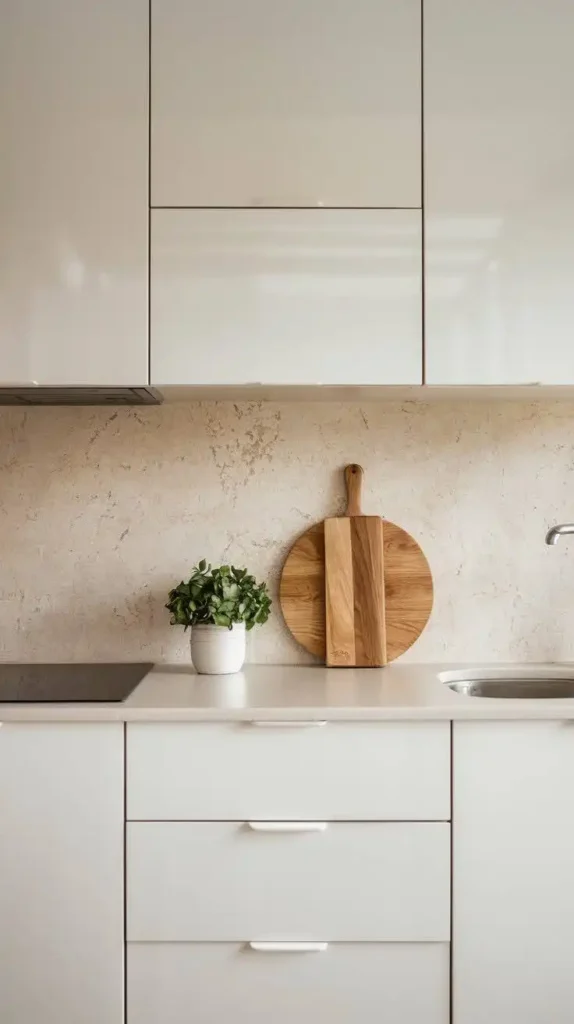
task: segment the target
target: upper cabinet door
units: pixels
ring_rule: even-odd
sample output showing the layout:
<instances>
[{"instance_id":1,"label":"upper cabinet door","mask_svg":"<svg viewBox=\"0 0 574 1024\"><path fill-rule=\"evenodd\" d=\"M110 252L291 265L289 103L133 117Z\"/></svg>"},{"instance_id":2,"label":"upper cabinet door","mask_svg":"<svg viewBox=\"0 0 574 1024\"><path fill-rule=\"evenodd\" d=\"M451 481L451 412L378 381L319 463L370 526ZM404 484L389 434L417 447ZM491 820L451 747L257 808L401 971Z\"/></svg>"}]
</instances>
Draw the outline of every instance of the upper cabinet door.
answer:
<instances>
[{"instance_id":1,"label":"upper cabinet door","mask_svg":"<svg viewBox=\"0 0 574 1024\"><path fill-rule=\"evenodd\" d=\"M148 383L147 298L148 144L148 0L0 0L0 334L0 384L35 382L45 385L132 385Z\"/></svg>"},{"instance_id":2,"label":"upper cabinet door","mask_svg":"<svg viewBox=\"0 0 574 1024\"><path fill-rule=\"evenodd\" d=\"M421 199L420 136L421 0L152 0L152 204L157 206L372 207L419 207Z\"/></svg>"},{"instance_id":3,"label":"upper cabinet door","mask_svg":"<svg viewBox=\"0 0 574 1024\"><path fill-rule=\"evenodd\" d=\"M158 385L233 385L257 382L268 384L421 384L422 378L421 313L421 211L307 210L155 210L152 217L151 245L151 381Z\"/></svg>"},{"instance_id":4,"label":"upper cabinet door","mask_svg":"<svg viewBox=\"0 0 574 1024\"><path fill-rule=\"evenodd\" d=\"M574 384L574 62L571 51L574 34L574 3L566 0L425 0L425 89L426 325L427 384Z\"/></svg>"}]
</instances>

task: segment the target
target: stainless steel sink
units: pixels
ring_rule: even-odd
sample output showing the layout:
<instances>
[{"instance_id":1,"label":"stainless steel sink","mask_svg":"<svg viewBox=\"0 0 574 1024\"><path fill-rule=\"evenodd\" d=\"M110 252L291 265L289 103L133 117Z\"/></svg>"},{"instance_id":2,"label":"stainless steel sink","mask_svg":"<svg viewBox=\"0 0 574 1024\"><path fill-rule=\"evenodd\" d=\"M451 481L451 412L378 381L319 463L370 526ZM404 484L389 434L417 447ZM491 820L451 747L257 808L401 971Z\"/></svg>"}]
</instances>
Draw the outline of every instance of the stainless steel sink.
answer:
<instances>
[{"instance_id":1,"label":"stainless steel sink","mask_svg":"<svg viewBox=\"0 0 574 1024\"><path fill-rule=\"evenodd\" d=\"M526 699L555 699L574 698L574 678L562 677L526 677L507 675L501 677L460 679L446 683L452 690L465 696L489 698Z\"/></svg>"}]
</instances>

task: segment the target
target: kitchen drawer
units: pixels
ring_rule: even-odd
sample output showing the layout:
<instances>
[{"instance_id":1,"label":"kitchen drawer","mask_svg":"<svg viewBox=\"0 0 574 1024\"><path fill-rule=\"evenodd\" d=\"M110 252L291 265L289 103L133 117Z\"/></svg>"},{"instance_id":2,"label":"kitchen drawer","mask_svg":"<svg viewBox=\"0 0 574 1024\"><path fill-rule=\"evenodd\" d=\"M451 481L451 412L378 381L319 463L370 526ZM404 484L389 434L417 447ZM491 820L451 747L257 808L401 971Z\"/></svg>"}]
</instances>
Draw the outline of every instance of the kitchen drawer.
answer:
<instances>
[{"instance_id":1,"label":"kitchen drawer","mask_svg":"<svg viewBox=\"0 0 574 1024\"><path fill-rule=\"evenodd\" d=\"M223 823L139 822L127 825L127 924L129 941L339 940L344 941L449 941L450 867L450 826L444 823L333 823L227 822Z\"/></svg>"},{"instance_id":2,"label":"kitchen drawer","mask_svg":"<svg viewBox=\"0 0 574 1024\"><path fill-rule=\"evenodd\" d=\"M127 726L127 813L130 820L186 820L291 819L319 818L325 820L446 820L450 818L450 725L444 722L418 722L358 723L332 722L321 725L291 723L270 725L189 723L131 724Z\"/></svg>"},{"instance_id":3,"label":"kitchen drawer","mask_svg":"<svg viewBox=\"0 0 574 1024\"><path fill-rule=\"evenodd\" d=\"M330 944L324 952L284 952L254 951L246 944L149 944L128 946L127 978L128 996L128 1024L213 1024L232 1021L236 1024L358 1024L447 1024L449 1017L449 947L445 944Z\"/></svg>"}]
</instances>

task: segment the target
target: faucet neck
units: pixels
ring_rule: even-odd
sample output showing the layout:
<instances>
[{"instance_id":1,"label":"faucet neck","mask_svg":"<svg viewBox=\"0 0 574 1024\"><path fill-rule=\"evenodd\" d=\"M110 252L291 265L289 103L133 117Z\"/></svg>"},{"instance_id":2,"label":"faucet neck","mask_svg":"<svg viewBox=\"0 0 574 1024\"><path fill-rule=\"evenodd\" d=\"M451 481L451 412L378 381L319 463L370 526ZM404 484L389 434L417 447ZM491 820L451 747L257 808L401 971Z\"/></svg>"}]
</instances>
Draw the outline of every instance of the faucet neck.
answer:
<instances>
[{"instance_id":1,"label":"faucet neck","mask_svg":"<svg viewBox=\"0 0 574 1024\"><path fill-rule=\"evenodd\" d=\"M568 523L564 524L558 524L550 528L546 534L545 543L548 545L555 545L561 536L574 534L574 523Z\"/></svg>"}]
</instances>

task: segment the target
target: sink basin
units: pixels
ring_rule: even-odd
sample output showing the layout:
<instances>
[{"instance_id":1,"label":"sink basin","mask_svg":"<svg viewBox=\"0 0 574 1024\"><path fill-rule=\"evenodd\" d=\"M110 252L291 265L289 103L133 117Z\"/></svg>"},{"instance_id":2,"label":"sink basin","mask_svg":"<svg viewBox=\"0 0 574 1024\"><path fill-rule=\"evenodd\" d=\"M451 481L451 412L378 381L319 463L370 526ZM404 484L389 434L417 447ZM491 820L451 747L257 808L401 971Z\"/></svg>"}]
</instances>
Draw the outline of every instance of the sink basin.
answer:
<instances>
[{"instance_id":1,"label":"sink basin","mask_svg":"<svg viewBox=\"0 0 574 1024\"><path fill-rule=\"evenodd\" d=\"M532 699L555 699L574 698L574 678L562 677L522 677L518 675L506 675L499 677L458 679L446 684L454 691L465 696L478 697L515 699L519 698Z\"/></svg>"}]
</instances>

